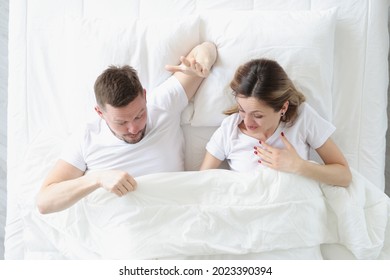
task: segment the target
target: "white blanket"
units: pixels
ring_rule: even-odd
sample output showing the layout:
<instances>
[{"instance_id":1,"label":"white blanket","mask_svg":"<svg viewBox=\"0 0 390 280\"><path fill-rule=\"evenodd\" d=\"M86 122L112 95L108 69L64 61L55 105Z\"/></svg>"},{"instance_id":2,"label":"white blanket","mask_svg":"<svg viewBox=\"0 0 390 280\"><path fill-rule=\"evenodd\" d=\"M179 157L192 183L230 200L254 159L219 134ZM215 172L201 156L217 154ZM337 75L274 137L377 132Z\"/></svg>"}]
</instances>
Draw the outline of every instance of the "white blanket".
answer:
<instances>
[{"instance_id":1,"label":"white blanket","mask_svg":"<svg viewBox=\"0 0 390 280\"><path fill-rule=\"evenodd\" d=\"M65 211L44 216L35 211L25 218L38 226L45 234L45 238L55 246L64 257L72 259L143 259L222 255L226 254L236 256L247 254L314 247L323 244L341 244L350 250L357 259L390 259L390 199L355 171L352 185L348 188L335 187L321 184L305 178L268 169L251 174L241 174L226 170L210 170L199 172L164 173L138 177L138 190L120 198L103 190L98 190Z\"/></svg>"}]
</instances>

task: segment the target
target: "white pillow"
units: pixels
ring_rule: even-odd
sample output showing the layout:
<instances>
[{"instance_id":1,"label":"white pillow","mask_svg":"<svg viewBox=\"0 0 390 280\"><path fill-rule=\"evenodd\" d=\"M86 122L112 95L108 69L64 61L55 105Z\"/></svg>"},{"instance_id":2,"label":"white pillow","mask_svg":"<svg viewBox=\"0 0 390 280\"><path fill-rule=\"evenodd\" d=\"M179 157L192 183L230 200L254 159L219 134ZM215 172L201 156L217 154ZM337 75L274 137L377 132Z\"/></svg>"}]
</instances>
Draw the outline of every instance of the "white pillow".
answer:
<instances>
[{"instance_id":1,"label":"white pillow","mask_svg":"<svg viewBox=\"0 0 390 280\"><path fill-rule=\"evenodd\" d=\"M66 96L72 109L71 127L79 123L81 119L88 119L96 115L93 109L95 102L93 87L96 79L108 66L113 65L121 66L127 63L137 70L142 84L148 93L172 74L164 69L165 64L178 64L181 55L185 55L195 46L199 43L199 16L190 16L177 18L142 20L115 20L67 18L65 24L67 28L66 37L66 52L67 70L65 75L68 83L62 96Z\"/></svg>"},{"instance_id":2,"label":"white pillow","mask_svg":"<svg viewBox=\"0 0 390 280\"><path fill-rule=\"evenodd\" d=\"M201 41L211 40L218 46L218 58L209 76L202 84L194 100L194 114L191 122L191 126L218 126L225 117L222 112L234 104L234 99L229 84L238 66L254 58L268 58L278 61L298 88L304 93L309 103L326 119L331 120L332 114L332 102L331 98L333 61L333 52L336 9L322 11L273 11L209 12L201 14L200 35Z\"/></svg>"}]
</instances>

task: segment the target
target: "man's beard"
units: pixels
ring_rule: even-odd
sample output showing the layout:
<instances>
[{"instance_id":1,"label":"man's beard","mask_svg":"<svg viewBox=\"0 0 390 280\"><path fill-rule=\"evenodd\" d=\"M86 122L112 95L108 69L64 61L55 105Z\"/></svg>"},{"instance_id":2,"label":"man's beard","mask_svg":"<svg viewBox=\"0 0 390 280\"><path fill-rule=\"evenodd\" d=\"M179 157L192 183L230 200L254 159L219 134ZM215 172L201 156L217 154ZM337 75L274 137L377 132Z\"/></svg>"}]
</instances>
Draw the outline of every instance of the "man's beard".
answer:
<instances>
[{"instance_id":1,"label":"man's beard","mask_svg":"<svg viewBox=\"0 0 390 280\"><path fill-rule=\"evenodd\" d=\"M111 132L119 139L129 144L135 144L139 142L144 138L146 130L146 125L141 131L136 134L130 134L120 135L116 134L110 127Z\"/></svg>"},{"instance_id":2,"label":"man's beard","mask_svg":"<svg viewBox=\"0 0 390 280\"><path fill-rule=\"evenodd\" d=\"M123 141L129 144L135 144L139 142L143 139L144 135L145 135L146 127L145 128L135 135L131 135L129 138L130 135L124 135L122 138ZM128 136L127 137L127 138L124 137Z\"/></svg>"}]
</instances>

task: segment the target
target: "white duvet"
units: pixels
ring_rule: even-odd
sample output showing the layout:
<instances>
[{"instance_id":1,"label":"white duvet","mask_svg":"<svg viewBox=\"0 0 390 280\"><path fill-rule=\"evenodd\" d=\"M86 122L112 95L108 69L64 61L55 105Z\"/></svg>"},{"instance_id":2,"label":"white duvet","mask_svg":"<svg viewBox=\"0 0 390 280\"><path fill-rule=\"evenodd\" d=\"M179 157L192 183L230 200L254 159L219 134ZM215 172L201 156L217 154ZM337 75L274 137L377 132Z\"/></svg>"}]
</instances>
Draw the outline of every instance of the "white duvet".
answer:
<instances>
[{"instance_id":1,"label":"white duvet","mask_svg":"<svg viewBox=\"0 0 390 280\"><path fill-rule=\"evenodd\" d=\"M196 172L163 173L138 177L138 190L120 198L103 190L96 191L67 210L49 215L41 215L36 210L24 218L45 233L46 242L53 244L63 257L73 259L144 259L223 255L238 256L260 253L303 248L311 248L324 244L340 244L348 248L357 259L390 259L390 199L355 171L352 186L345 188L324 185L302 177L266 169L252 174L244 174L226 170L211 170Z\"/></svg>"}]
</instances>

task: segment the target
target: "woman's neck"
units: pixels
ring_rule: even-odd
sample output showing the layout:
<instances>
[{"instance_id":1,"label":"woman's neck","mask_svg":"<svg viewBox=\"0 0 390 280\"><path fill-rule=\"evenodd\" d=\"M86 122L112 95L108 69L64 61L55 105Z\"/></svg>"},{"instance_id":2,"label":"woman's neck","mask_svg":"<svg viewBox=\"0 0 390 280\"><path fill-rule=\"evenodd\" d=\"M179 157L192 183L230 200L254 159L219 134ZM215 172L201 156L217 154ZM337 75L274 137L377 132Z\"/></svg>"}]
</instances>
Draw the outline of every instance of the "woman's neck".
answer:
<instances>
[{"instance_id":1,"label":"woman's neck","mask_svg":"<svg viewBox=\"0 0 390 280\"><path fill-rule=\"evenodd\" d=\"M262 130L256 131L252 131L247 129L243 120L238 126L241 132L251 137L264 142L273 135L278 128L280 124L280 122L275 126L270 128L265 131L260 131Z\"/></svg>"}]
</instances>

